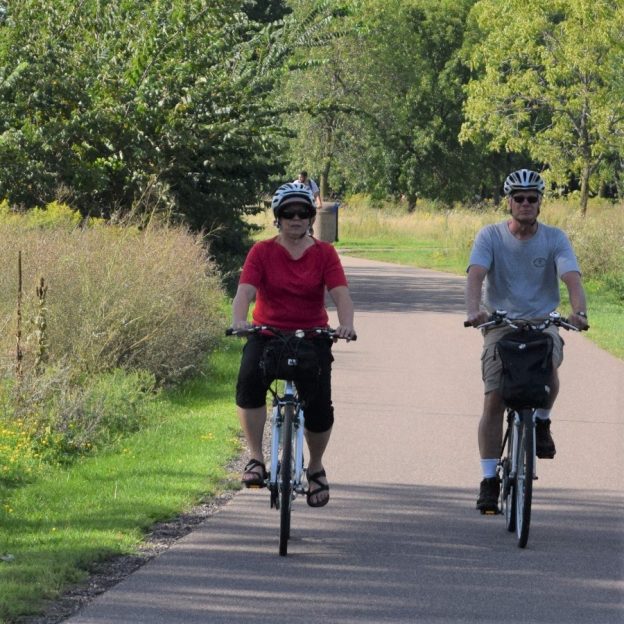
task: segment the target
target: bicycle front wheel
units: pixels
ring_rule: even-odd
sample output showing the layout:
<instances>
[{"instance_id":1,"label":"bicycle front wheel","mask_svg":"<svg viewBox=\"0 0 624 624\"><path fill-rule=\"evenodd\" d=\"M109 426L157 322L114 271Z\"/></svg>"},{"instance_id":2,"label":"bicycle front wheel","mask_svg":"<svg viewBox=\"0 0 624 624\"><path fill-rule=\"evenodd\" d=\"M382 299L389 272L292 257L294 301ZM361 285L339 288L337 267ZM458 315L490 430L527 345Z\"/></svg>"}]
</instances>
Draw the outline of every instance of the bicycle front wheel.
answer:
<instances>
[{"instance_id":1,"label":"bicycle front wheel","mask_svg":"<svg viewBox=\"0 0 624 624\"><path fill-rule=\"evenodd\" d=\"M506 529L510 532L514 531L516 527L516 516L515 477L511 474L512 468L512 463L513 451L515 440L515 433L513 423L513 415L510 415L506 436L505 453L501 461L501 505L505 520Z\"/></svg>"},{"instance_id":2,"label":"bicycle front wheel","mask_svg":"<svg viewBox=\"0 0 624 624\"><path fill-rule=\"evenodd\" d=\"M518 469L515 488L516 510L516 531L517 543L520 548L524 548L528 540L531 512L533 479L535 458L534 451L534 437L535 431L531 411L523 411L522 416L522 422L519 428L518 453Z\"/></svg>"},{"instance_id":3,"label":"bicycle front wheel","mask_svg":"<svg viewBox=\"0 0 624 624\"><path fill-rule=\"evenodd\" d=\"M280 528L279 551L279 556L287 556L288 542L290 536L290 530L291 510L293 494L293 485L292 481L293 469L293 459L292 436L293 422L295 415L295 406L291 404L285 404L283 408L282 441L282 451L280 464L279 487L280 511Z\"/></svg>"}]
</instances>

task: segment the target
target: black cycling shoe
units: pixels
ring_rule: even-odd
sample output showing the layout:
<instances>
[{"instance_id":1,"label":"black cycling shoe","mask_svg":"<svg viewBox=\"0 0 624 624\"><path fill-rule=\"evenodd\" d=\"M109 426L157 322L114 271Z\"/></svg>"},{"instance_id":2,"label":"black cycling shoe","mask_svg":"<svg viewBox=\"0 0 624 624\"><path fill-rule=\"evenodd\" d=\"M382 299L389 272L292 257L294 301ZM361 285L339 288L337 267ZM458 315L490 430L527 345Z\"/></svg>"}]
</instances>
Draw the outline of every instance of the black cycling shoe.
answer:
<instances>
[{"instance_id":1,"label":"black cycling shoe","mask_svg":"<svg viewBox=\"0 0 624 624\"><path fill-rule=\"evenodd\" d=\"M538 458L545 459L553 459L556 453L555 443L550 432L550 419L538 419L536 421L536 454Z\"/></svg>"},{"instance_id":2,"label":"black cycling shoe","mask_svg":"<svg viewBox=\"0 0 624 624\"><path fill-rule=\"evenodd\" d=\"M481 482L480 487L480 491L476 506L477 509L481 511L481 514L499 514L499 508L498 503L500 492L500 480L497 476L490 478L484 478Z\"/></svg>"}]
</instances>

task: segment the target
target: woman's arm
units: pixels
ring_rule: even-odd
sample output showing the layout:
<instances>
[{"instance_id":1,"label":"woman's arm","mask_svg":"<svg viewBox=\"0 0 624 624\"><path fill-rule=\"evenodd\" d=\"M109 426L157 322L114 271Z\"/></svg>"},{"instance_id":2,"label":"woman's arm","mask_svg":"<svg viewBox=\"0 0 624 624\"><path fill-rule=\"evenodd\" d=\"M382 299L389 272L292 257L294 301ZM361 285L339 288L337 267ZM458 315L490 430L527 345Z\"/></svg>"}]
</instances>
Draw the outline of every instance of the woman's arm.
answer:
<instances>
[{"instance_id":1,"label":"woman's arm","mask_svg":"<svg viewBox=\"0 0 624 624\"><path fill-rule=\"evenodd\" d=\"M329 290L329 295L336 306L338 317L339 325L336 329L336 333L341 337L346 338L353 338L356 334L354 326L354 307L350 292L347 286L339 286Z\"/></svg>"},{"instance_id":2,"label":"woman's arm","mask_svg":"<svg viewBox=\"0 0 624 624\"><path fill-rule=\"evenodd\" d=\"M244 329L250 326L250 324L247 320L250 305L256 294L256 288L249 284L239 284L237 290L236 294L233 300L232 309L232 328L237 329Z\"/></svg>"}]
</instances>

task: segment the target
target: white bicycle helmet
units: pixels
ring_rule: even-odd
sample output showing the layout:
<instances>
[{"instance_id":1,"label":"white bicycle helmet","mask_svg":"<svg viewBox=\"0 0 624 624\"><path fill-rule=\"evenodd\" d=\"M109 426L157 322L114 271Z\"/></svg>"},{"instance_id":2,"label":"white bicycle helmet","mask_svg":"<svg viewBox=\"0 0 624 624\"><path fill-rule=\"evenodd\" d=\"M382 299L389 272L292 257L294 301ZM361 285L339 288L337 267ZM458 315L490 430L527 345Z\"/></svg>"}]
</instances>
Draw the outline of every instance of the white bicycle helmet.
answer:
<instances>
[{"instance_id":1,"label":"white bicycle helmet","mask_svg":"<svg viewBox=\"0 0 624 624\"><path fill-rule=\"evenodd\" d=\"M281 211L287 205L295 203L305 205L309 208L311 217L316 216L316 207L313 194L304 184L297 182L293 182L284 184L277 189L272 199L271 204L275 218L279 219Z\"/></svg>"},{"instance_id":2,"label":"white bicycle helmet","mask_svg":"<svg viewBox=\"0 0 624 624\"><path fill-rule=\"evenodd\" d=\"M503 188L505 195L508 196L517 191L523 191L532 190L536 191L540 194L543 194L545 189L545 182L537 172L526 169L511 172L505 180Z\"/></svg>"}]
</instances>

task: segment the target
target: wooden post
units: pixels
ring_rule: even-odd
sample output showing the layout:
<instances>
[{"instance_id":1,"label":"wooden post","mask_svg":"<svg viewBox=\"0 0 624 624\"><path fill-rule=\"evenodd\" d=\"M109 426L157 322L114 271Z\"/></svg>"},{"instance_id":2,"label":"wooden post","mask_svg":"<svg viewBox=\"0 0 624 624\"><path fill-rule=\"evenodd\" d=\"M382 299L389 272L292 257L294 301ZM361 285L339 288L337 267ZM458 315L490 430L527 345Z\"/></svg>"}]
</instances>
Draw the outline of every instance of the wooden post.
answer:
<instances>
[{"instance_id":1,"label":"wooden post","mask_svg":"<svg viewBox=\"0 0 624 624\"><path fill-rule=\"evenodd\" d=\"M22 380L23 374L22 365L23 355L21 342L22 334L22 255L21 250L18 253L18 281L17 304L17 317L16 340L16 379L19 384Z\"/></svg>"}]
</instances>

